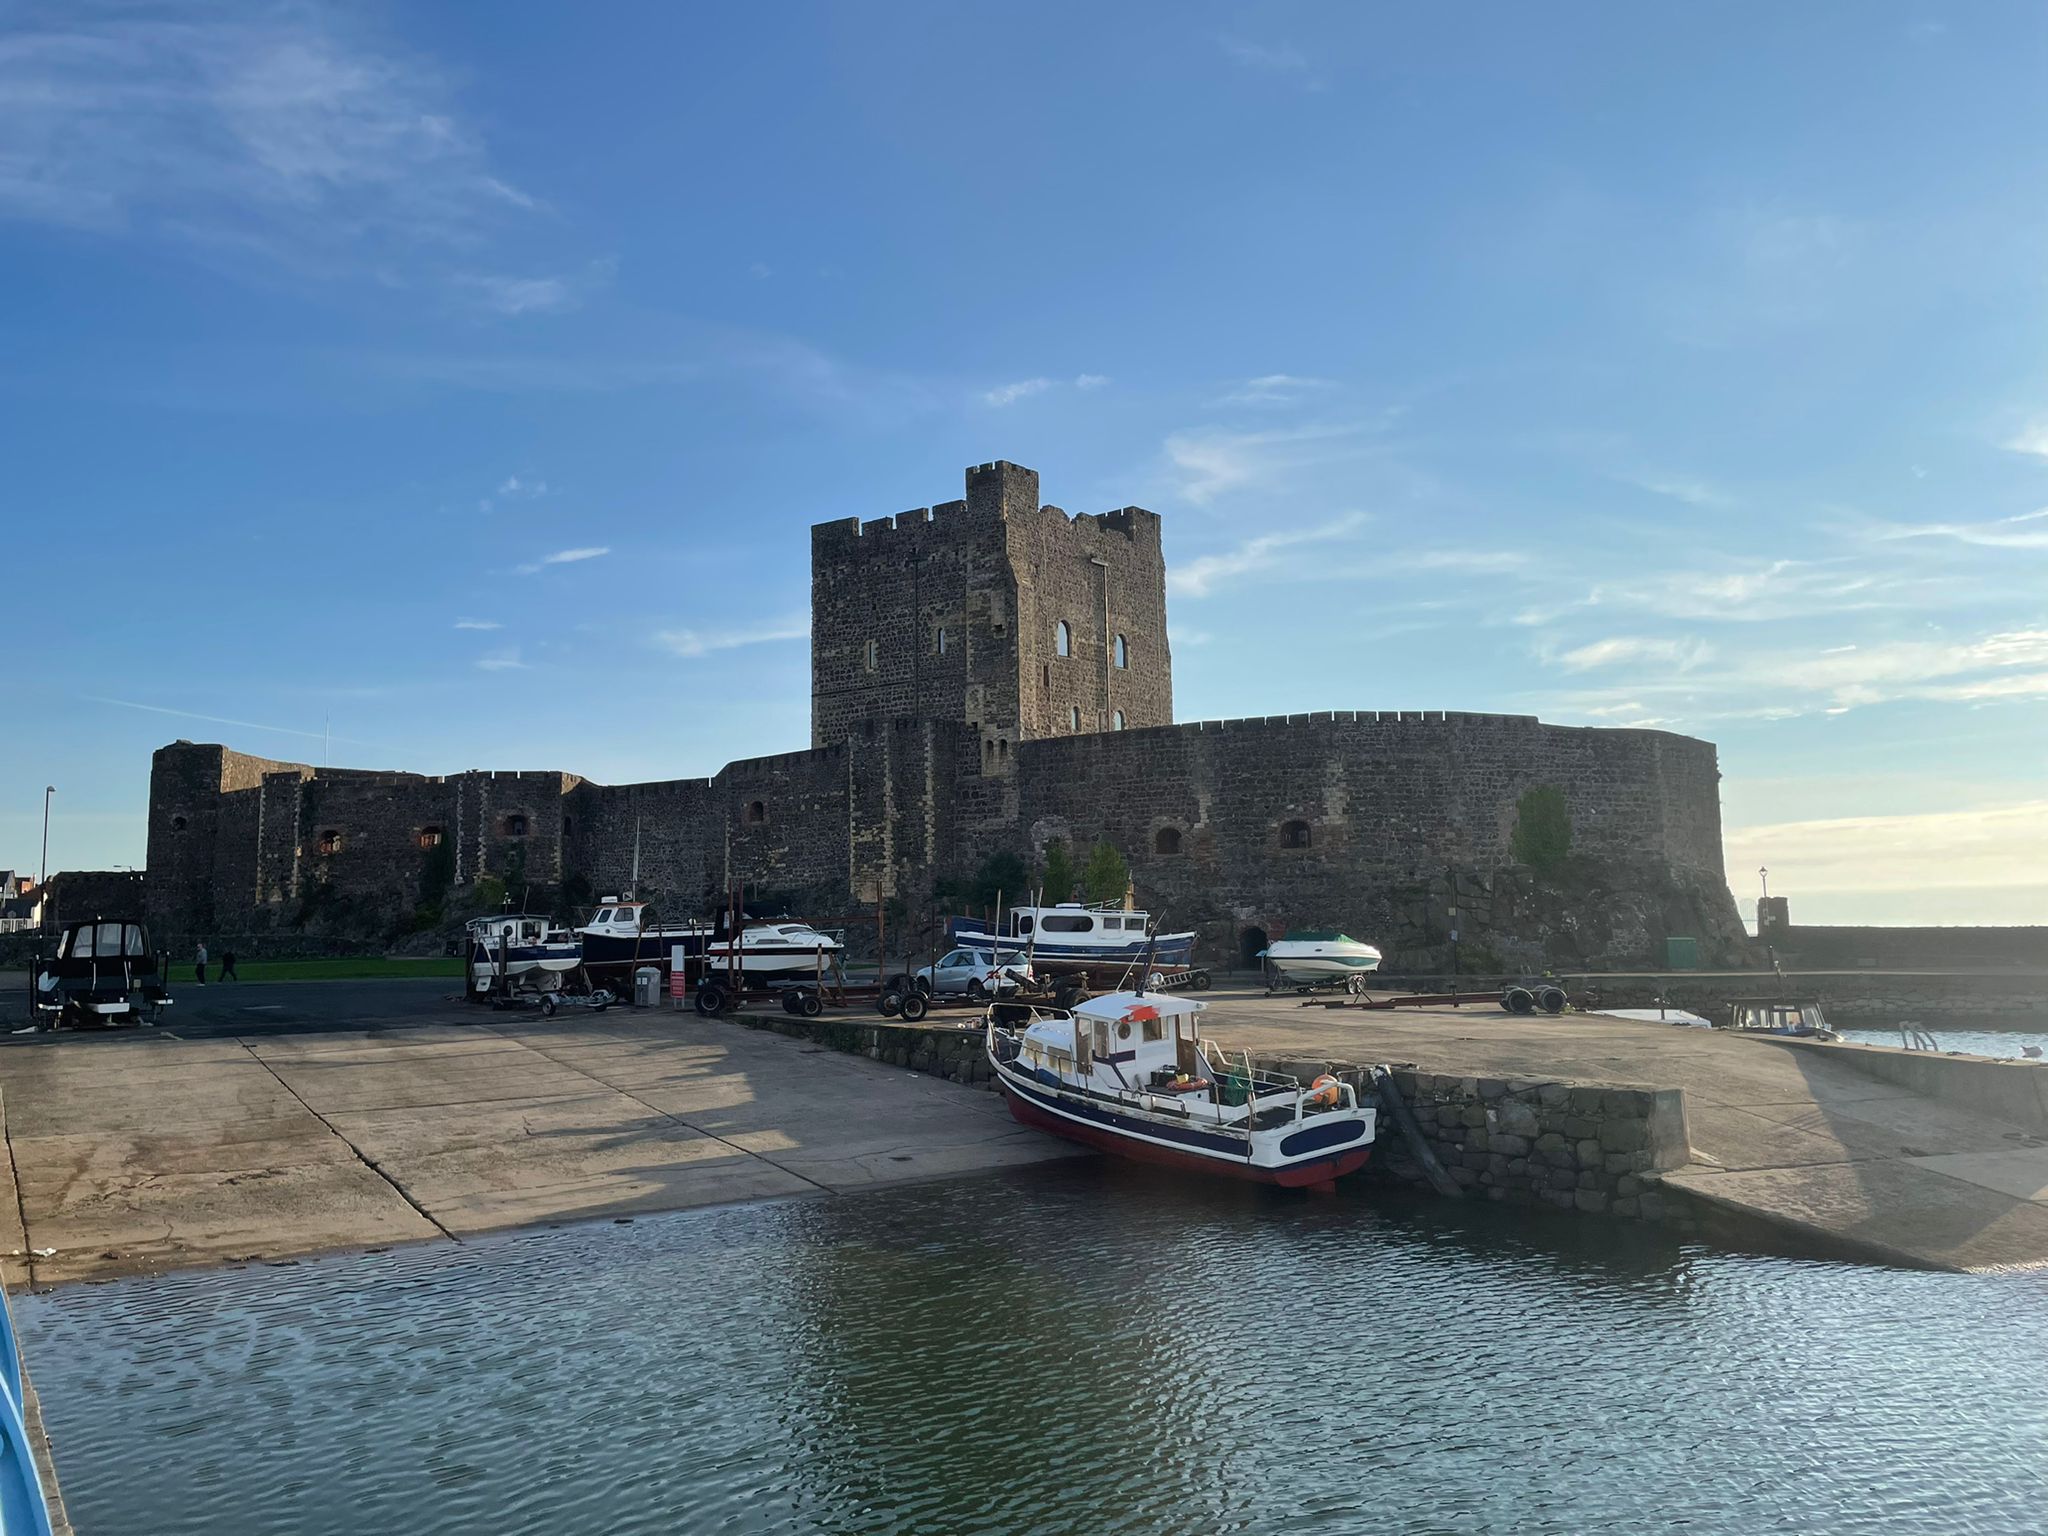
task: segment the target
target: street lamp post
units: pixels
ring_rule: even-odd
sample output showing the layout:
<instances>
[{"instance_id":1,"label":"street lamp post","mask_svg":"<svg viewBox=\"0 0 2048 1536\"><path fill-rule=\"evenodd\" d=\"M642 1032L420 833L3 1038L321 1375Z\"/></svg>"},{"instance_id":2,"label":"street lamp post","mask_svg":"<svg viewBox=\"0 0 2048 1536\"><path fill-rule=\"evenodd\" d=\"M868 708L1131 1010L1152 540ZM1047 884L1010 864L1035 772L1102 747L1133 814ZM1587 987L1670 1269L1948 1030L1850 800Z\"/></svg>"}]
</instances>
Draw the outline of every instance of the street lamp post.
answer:
<instances>
[{"instance_id":1,"label":"street lamp post","mask_svg":"<svg viewBox=\"0 0 2048 1536\"><path fill-rule=\"evenodd\" d=\"M41 855L37 890L39 929L46 926L49 915L49 905L47 891L47 857L49 824L51 801L55 791L53 786L46 786L45 803L43 821Z\"/></svg>"},{"instance_id":2,"label":"street lamp post","mask_svg":"<svg viewBox=\"0 0 2048 1536\"><path fill-rule=\"evenodd\" d=\"M1768 899L1768 871L1767 867L1760 867L1758 871L1762 885L1762 889L1761 893L1764 898Z\"/></svg>"}]
</instances>

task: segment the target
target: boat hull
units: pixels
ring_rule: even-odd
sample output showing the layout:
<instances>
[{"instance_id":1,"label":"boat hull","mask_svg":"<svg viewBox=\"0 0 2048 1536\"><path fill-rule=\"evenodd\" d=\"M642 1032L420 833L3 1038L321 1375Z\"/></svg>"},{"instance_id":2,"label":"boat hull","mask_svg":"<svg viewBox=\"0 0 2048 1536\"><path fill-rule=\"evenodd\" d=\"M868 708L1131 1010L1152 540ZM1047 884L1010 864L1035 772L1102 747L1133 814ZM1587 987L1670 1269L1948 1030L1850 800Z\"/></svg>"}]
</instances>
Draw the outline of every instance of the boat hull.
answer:
<instances>
[{"instance_id":1,"label":"boat hull","mask_svg":"<svg viewBox=\"0 0 2048 1536\"><path fill-rule=\"evenodd\" d=\"M585 965L595 967L628 966L651 966L667 971L671 968L675 951L679 949L689 958L701 955L710 936L707 931L686 929L660 930L651 929L638 934L596 933L586 928L578 930L582 940Z\"/></svg>"},{"instance_id":2,"label":"boat hull","mask_svg":"<svg viewBox=\"0 0 2048 1536\"><path fill-rule=\"evenodd\" d=\"M1363 1168L1370 1158L1372 1143L1341 1147L1326 1154L1277 1165L1261 1165L1238 1156L1224 1156L1192 1146L1172 1146L1119 1129L1114 1111L1098 1110L1096 1119L1082 1119L1061 1111L1005 1077L1000 1082L1014 1120L1103 1152L1158 1166L1286 1188L1322 1187Z\"/></svg>"},{"instance_id":3,"label":"boat hull","mask_svg":"<svg viewBox=\"0 0 2048 1536\"><path fill-rule=\"evenodd\" d=\"M1123 967L1143 960L1149 944L1152 950L1152 969L1167 971L1186 969L1192 965L1194 933L1160 935L1149 941L1141 936L1120 944L1082 944L994 935L984 926L955 921L951 937L955 947L968 949L989 963L1022 961L1028 957L1034 968L1069 971L1089 967Z\"/></svg>"}]
</instances>

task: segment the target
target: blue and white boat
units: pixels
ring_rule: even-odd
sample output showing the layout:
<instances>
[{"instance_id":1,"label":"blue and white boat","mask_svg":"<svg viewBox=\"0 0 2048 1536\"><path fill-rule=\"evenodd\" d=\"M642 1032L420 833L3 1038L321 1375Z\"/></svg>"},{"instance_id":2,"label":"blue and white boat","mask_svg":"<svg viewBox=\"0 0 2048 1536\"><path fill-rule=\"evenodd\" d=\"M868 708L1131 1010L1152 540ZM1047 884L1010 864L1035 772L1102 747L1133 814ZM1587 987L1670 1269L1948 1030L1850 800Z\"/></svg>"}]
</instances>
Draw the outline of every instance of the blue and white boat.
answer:
<instances>
[{"instance_id":1,"label":"blue and white boat","mask_svg":"<svg viewBox=\"0 0 2048 1536\"><path fill-rule=\"evenodd\" d=\"M1176 971L1192 965L1194 933L1150 934L1150 915L1115 903L1089 907L1076 902L1049 906L1020 906L1007 909L994 924L980 918L955 918L950 926L953 946L969 950L992 966L1026 960L1039 971L1115 970L1140 962L1152 946L1151 970Z\"/></svg>"},{"instance_id":2,"label":"blue and white boat","mask_svg":"<svg viewBox=\"0 0 2048 1536\"><path fill-rule=\"evenodd\" d=\"M582 945L575 934L555 926L545 915L509 914L473 919L466 926L469 939L469 964L472 990L487 993L501 976L516 988L554 989L560 985L560 976L582 964Z\"/></svg>"}]
</instances>

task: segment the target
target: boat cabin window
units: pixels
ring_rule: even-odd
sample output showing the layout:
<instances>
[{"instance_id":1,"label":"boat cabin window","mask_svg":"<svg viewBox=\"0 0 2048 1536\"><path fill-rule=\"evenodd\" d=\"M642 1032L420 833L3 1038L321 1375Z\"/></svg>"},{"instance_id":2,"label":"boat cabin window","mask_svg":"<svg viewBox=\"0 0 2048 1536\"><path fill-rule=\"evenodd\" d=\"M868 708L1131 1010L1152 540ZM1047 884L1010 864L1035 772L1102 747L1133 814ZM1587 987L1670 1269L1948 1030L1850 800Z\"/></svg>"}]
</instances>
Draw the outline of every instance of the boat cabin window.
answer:
<instances>
[{"instance_id":1,"label":"boat cabin window","mask_svg":"<svg viewBox=\"0 0 2048 1536\"><path fill-rule=\"evenodd\" d=\"M103 958L119 957L123 952L122 925L117 923L100 923L97 928L96 950L98 955Z\"/></svg>"},{"instance_id":2,"label":"boat cabin window","mask_svg":"<svg viewBox=\"0 0 2048 1536\"><path fill-rule=\"evenodd\" d=\"M1100 919L1101 927L1106 931L1120 931L1124 925L1124 920L1120 917L1111 916Z\"/></svg>"},{"instance_id":3,"label":"boat cabin window","mask_svg":"<svg viewBox=\"0 0 2048 1536\"><path fill-rule=\"evenodd\" d=\"M1107 1055L1111 1053L1112 1047L1109 1034L1109 1025L1103 1021L1095 1021L1092 1026L1092 1045L1095 1055Z\"/></svg>"},{"instance_id":4,"label":"boat cabin window","mask_svg":"<svg viewBox=\"0 0 2048 1536\"><path fill-rule=\"evenodd\" d=\"M139 925L130 924L124 927L124 954L133 957L145 957L147 953L145 937Z\"/></svg>"},{"instance_id":5,"label":"boat cabin window","mask_svg":"<svg viewBox=\"0 0 2048 1536\"><path fill-rule=\"evenodd\" d=\"M1165 1034L1163 1021L1156 1016L1142 1019L1142 1040L1149 1042L1162 1041Z\"/></svg>"},{"instance_id":6,"label":"boat cabin window","mask_svg":"<svg viewBox=\"0 0 2048 1536\"><path fill-rule=\"evenodd\" d=\"M1043 919L1042 930L1049 933L1083 933L1093 931L1094 921L1092 917L1085 915L1054 914Z\"/></svg>"},{"instance_id":7,"label":"boat cabin window","mask_svg":"<svg viewBox=\"0 0 2048 1536\"><path fill-rule=\"evenodd\" d=\"M89 926L67 932L59 944L58 959L89 957L92 952L92 937L93 931Z\"/></svg>"},{"instance_id":8,"label":"boat cabin window","mask_svg":"<svg viewBox=\"0 0 2048 1536\"><path fill-rule=\"evenodd\" d=\"M1033 931L1035 921L1032 916L1026 915L1017 919L1017 932L1022 935L1028 935Z\"/></svg>"}]
</instances>

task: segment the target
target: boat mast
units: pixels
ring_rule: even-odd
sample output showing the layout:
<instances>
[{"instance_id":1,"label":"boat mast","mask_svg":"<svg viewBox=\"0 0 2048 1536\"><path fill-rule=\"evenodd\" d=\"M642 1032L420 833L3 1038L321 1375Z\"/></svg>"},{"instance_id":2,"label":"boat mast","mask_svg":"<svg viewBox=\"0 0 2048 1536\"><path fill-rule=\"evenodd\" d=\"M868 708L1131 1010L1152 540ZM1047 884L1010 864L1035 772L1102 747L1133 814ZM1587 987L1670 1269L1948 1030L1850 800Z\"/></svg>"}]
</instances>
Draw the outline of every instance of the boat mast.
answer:
<instances>
[{"instance_id":1,"label":"boat mast","mask_svg":"<svg viewBox=\"0 0 2048 1536\"><path fill-rule=\"evenodd\" d=\"M641 839L641 830L642 818L636 814L632 864L628 896L632 900L638 900L637 890L640 871Z\"/></svg>"}]
</instances>

